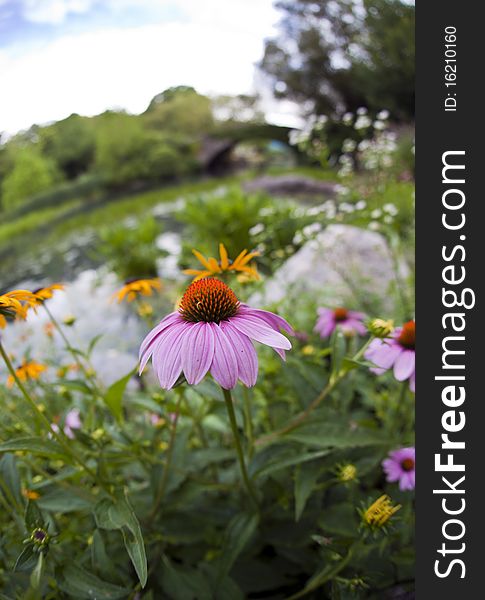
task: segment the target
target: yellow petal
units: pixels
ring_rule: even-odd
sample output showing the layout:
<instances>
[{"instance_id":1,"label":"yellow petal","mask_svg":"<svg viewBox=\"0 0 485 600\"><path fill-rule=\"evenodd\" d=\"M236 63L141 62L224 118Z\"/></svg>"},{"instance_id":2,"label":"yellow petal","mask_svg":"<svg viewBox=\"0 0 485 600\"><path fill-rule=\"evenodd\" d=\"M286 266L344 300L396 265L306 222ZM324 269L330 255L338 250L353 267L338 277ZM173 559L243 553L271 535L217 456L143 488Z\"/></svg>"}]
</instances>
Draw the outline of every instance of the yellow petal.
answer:
<instances>
[{"instance_id":1,"label":"yellow petal","mask_svg":"<svg viewBox=\"0 0 485 600\"><path fill-rule=\"evenodd\" d=\"M229 265L229 263L227 251L223 243L219 243L219 250L221 263L221 267L223 271L228 269Z\"/></svg>"},{"instance_id":2,"label":"yellow petal","mask_svg":"<svg viewBox=\"0 0 485 600\"><path fill-rule=\"evenodd\" d=\"M246 255L242 258L241 259L238 264L238 268L239 268L245 265L253 258L257 256L259 256L259 252L252 252Z\"/></svg>"},{"instance_id":3,"label":"yellow petal","mask_svg":"<svg viewBox=\"0 0 485 600\"><path fill-rule=\"evenodd\" d=\"M210 265L208 261L201 253L194 249L193 248L192 252L205 268L210 270Z\"/></svg>"},{"instance_id":4,"label":"yellow petal","mask_svg":"<svg viewBox=\"0 0 485 600\"><path fill-rule=\"evenodd\" d=\"M244 249L237 257L232 264L230 268L234 270L237 270L240 262L246 254L247 253L247 249Z\"/></svg>"}]
</instances>

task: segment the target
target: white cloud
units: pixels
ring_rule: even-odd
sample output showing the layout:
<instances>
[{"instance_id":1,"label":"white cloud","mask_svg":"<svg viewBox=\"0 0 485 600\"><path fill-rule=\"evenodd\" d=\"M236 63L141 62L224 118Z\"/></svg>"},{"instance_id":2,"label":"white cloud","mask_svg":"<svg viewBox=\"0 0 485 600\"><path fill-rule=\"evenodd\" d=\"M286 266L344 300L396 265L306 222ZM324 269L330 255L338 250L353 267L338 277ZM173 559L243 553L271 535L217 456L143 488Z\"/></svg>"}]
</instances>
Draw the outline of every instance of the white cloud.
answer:
<instances>
[{"instance_id":1,"label":"white cloud","mask_svg":"<svg viewBox=\"0 0 485 600\"><path fill-rule=\"evenodd\" d=\"M252 91L255 63L262 57L264 37L271 35L278 16L270 0L178 0L177 4L187 15L187 21L156 24L125 29L114 28L61 37L35 50L24 53L0 51L0 68L2 87L0 98L0 129L11 133L35 123L42 123L63 118L74 112L87 115L97 114L108 108L121 107L135 113L142 111L155 94L170 86L183 84L192 85L202 93L246 93ZM46 0L45 6L63 5L63 9L57 8L58 19L63 10L80 10L91 0ZM135 0L119 0L128 4ZM154 0L141 0L146 3Z\"/></svg>"},{"instance_id":2,"label":"white cloud","mask_svg":"<svg viewBox=\"0 0 485 600\"><path fill-rule=\"evenodd\" d=\"M22 16L27 20L37 23L59 24L62 23L68 14L80 14L88 12L97 0L22 0Z\"/></svg>"}]
</instances>

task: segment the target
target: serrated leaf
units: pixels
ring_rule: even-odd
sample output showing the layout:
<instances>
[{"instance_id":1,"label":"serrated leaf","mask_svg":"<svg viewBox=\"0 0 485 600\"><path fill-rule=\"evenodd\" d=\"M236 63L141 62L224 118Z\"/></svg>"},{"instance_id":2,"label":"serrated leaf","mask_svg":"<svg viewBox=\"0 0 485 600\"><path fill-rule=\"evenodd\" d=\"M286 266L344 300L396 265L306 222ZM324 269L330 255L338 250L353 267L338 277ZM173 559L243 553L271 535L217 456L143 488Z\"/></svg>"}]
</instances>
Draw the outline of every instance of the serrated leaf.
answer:
<instances>
[{"instance_id":1,"label":"serrated leaf","mask_svg":"<svg viewBox=\"0 0 485 600\"><path fill-rule=\"evenodd\" d=\"M0 445L0 452L6 452L25 451L44 456L61 457L65 457L65 454L61 446L53 440L41 438L42 437L24 437L10 440L1 444Z\"/></svg>"},{"instance_id":2,"label":"serrated leaf","mask_svg":"<svg viewBox=\"0 0 485 600\"><path fill-rule=\"evenodd\" d=\"M97 576L74 564L70 564L62 571L62 578L59 583L59 587L66 593L75 598L86 600L114 600L127 597L129 590L105 581L97 577Z\"/></svg>"},{"instance_id":3,"label":"serrated leaf","mask_svg":"<svg viewBox=\"0 0 485 600\"><path fill-rule=\"evenodd\" d=\"M118 496L116 499L104 498L95 506L94 513L96 523L99 528L111 530L120 530L123 536L125 547L129 555L137 574L143 588L147 580L147 562L143 538L138 520L126 496Z\"/></svg>"},{"instance_id":4,"label":"serrated leaf","mask_svg":"<svg viewBox=\"0 0 485 600\"><path fill-rule=\"evenodd\" d=\"M123 397L127 384L135 373L137 369L134 369L111 385L107 390L104 396L104 401L116 419L121 422L123 418L122 403Z\"/></svg>"}]
</instances>

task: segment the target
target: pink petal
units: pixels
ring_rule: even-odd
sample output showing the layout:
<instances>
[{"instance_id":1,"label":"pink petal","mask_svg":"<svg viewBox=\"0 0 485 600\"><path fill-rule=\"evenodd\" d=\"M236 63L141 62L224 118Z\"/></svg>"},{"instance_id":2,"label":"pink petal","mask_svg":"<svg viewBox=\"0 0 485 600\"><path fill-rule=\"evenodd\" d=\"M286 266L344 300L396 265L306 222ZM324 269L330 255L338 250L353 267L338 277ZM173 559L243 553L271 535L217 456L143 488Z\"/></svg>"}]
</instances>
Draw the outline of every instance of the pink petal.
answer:
<instances>
[{"instance_id":1,"label":"pink petal","mask_svg":"<svg viewBox=\"0 0 485 600\"><path fill-rule=\"evenodd\" d=\"M409 387L412 392L415 392L415 372L414 370L409 380Z\"/></svg>"},{"instance_id":2,"label":"pink petal","mask_svg":"<svg viewBox=\"0 0 485 600\"><path fill-rule=\"evenodd\" d=\"M345 330L355 331L361 335L365 335L367 333L367 329L362 322L358 320L353 318L349 318L344 322L342 324L342 328L345 332Z\"/></svg>"},{"instance_id":3,"label":"pink petal","mask_svg":"<svg viewBox=\"0 0 485 600\"><path fill-rule=\"evenodd\" d=\"M254 386L256 382L258 373L258 361L256 352L251 341L246 335L239 332L231 323L226 321L221 324L221 329L226 333L227 337L232 345L234 350L237 362L239 379L248 387Z\"/></svg>"},{"instance_id":4,"label":"pink petal","mask_svg":"<svg viewBox=\"0 0 485 600\"><path fill-rule=\"evenodd\" d=\"M152 354L159 335L169 326L181 320L180 316L178 312L173 312L166 316L155 328L150 331L143 341L140 347L139 356L140 365L139 372L141 374Z\"/></svg>"},{"instance_id":5,"label":"pink petal","mask_svg":"<svg viewBox=\"0 0 485 600\"><path fill-rule=\"evenodd\" d=\"M391 367L394 363L403 350L399 345L386 341L381 344L382 345L374 350L370 359L376 366L380 368L387 369Z\"/></svg>"},{"instance_id":6,"label":"pink petal","mask_svg":"<svg viewBox=\"0 0 485 600\"><path fill-rule=\"evenodd\" d=\"M413 490L415 487L415 473L414 471L404 472L400 479L399 486L400 490L403 491Z\"/></svg>"},{"instance_id":7,"label":"pink petal","mask_svg":"<svg viewBox=\"0 0 485 600\"><path fill-rule=\"evenodd\" d=\"M268 327L261 319L244 315L232 317L229 320L240 332L259 342L269 346L286 350L290 350L292 346L289 340L281 334Z\"/></svg>"},{"instance_id":8,"label":"pink petal","mask_svg":"<svg viewBox=\"0 0 485 600\"><path fill-rule=\"evenodd\" d=\"M205 322L200 322L192 325L183 341L181 354L182 368L188 383L192 385L198 384L206 374L210 367L213 359L215 346L213 330L209 324Z\"/></svg>"},{"instance_id":9,"label":"pink petal","mask_svg":"<svg viewBox=\"0 0 485 600\"><path fill-rule=\"evenodd\" d=\"M319 333L322 338L326 338L330 336L336 328L336 324L332 317L328 319L325 317L321 317L317 322L314 329L315 332Z\"/></svg>"},{"instance_id":10,"label":"pink petal","mask_svg":"<svg viewBox=\"0 0 485 600\"><path fill-rule=\"evenodd\" d=\"M386 479L390 482L398 481L402 475L403 471L398 462L397 464L393 459L385 459L382 464L384 470L387 476Z\"/></svg>"},{"instance_id":11,"label":"pink petal","mask_svg":"<svg viewBox=\"0 0 485 600\"><path fill-rule=\"evenodd\" d=\"M394 364L394 374L395 378L399 381L403 381L411 376L415 369L415 352L411 350L403 350L396 360Z\"/></svg>"},{"instance_id":12,"label":"pink petal","mask_svg":"<svg viewBox=\"0 0 485 600\"><path fill-rule=\"evenodd\" d=\"M225 389L231 389L235 387L238 379L238 365L236 356L233 347L226 334L219 325L212 323L210 325L213 329L215 345L213 360L210 372L216 381Z\"/></svg>"},{"instance_id":13,"label":"pink petal","mask_svg":"<svg viewBox=\"0 0 485 600\"><path fill-rule=\"evenodd\" d=\"M360 321L364 320L366 316L364 313L356 311L348 311L348 317L352 319L355 319Z\"/></svg>"},{"instance_id":14,"label":"pink petal","mask_svg":"<svg viewBox=\"0 0 485 600\"><path fill-rule=\"evenodd\" d=\"M284 318L271 312L259 309L255 309L251 308L246 305L242 304L241 306L240 313L246 314L250 316L252 315L258 317L262 319L272 328L278 332L280 328L285 331L291 335L295 335L294 329L291 326Z\"/></svg>"},{"instance_id":15,"label":"pink petal","mask_svg":"<svg viewBox=\"0 0 485 600\"><path fill-rule=\"evenodd\" d=\"M190 323L182 322L174 325L161 333L153 353L153 364L157 374L160 384L163 389L171 389L176 382L182 371L181 360L181 355L182 343L185 336L190 330Z\"/></svg>"}]
</instances>

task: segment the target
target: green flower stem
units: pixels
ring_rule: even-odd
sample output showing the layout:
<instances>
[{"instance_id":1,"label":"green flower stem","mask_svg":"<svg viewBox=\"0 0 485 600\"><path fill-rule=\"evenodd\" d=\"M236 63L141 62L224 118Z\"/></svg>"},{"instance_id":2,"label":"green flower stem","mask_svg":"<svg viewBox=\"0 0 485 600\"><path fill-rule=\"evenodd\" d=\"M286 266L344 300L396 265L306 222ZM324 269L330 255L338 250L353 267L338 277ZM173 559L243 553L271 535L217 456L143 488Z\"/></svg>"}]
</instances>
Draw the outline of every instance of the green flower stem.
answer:
<instances>
[{"instance_id":1,"label":"green flower stem","mask_svg":"<svg viewBox=\"0 0 485 600\"><path fill-rule=\"evenodd\" d=\"M97 482L96 474L87 466L85 462L72 451L71 447L62 434L58 433L53 429L51 424L44 414L39 409L37 405L23 384L18 377L14 368L2 344L0 342L0 353L10 373L22 394L36 416L38 420L58 442L70 457L80 464L89 475Z\"/></svg>"},{"instance_id":2,"label":"green flower stem","mask_svg":"<svg viewBox=\"0 0 485 600\"><path fill-rule=\"evenodd\" d=\"M153 518L157 513L164 495L167 484L172 460L178 421L181 405L183 398L183 391L178 390L179 395L176 406L175 417L172 423L169 442L166 455L165 465L161 481L160 482L152 510L150 514L150 518Z\"/></svg>"},{"instance_id":3,"label":"green flower stem","mask_svg":"<svg viewBox=\"0 0 485 600\"><path fill-rule=\"evenodd\" d=\"M342 369L331 378L328 383L314 400L310 404L306 409L291 420L289 424L267 435L261 437L254 441L257 447L271 442L276 438L290 432L302 424L309 416L322 402L337 385L341 381L345 378L350 371L345 369ZM374 337L372 336L359 350L351 360L358 361L363 355Z\"/></svg>"},{"instance_id":4,"label":"green flower stem","mask_svg":"<svg viewBox=\"0 0 485 600\"><path fill-rule=\"evenodd\" d=\"M236 450L238 457L241 472L245 486L250 497L256 508L258 508L258 502L256 494L248 475L245 463L242 447L240 441L236 418L233 404L231 392L221 387L224 397L233 435Z\"/></svg>"},{"instance_id":5,"label":"green flower stem","mask_svg":"<svg viewBox=\"0 0 485 600\"><path fill-rule=\"evenodd\" d=\"M248 456L251 460L254 450L254 438L252 421L251 406L251 400L248 389L245 385L243 388L243 403L244 411L245 431L248 443Z\"/></svg>"},{"instance_id":6,"label":"green flower stem","mask_svg":"<svg viewBox=\"0 0 485 600\"><path fill-rule=\"evenodd\" d=\"M47 306L44 301L42 305L52 323L60 335L64 343L66 348L71 355L81 371L82 371L88 381L92 383L95 391L99 394L99 385L95 379L93 374L88 371L83 363L80 359L75 349L71 345L68 339L59 323ZM94 371L90 365L89 364L90 369Z\"/></svg>"}]
</instances>

